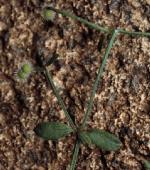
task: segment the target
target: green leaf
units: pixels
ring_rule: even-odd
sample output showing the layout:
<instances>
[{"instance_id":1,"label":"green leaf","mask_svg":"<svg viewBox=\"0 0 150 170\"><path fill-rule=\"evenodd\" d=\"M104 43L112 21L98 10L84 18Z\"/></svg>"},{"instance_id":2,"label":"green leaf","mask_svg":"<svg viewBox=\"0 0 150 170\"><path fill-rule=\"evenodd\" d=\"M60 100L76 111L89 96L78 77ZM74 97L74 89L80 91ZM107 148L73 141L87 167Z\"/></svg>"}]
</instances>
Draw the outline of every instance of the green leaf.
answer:
<instances>
[{"instance_id":1,"label":"green leaf","mask_svg":"<svg viewBox=\"0 0 150 170\"><path fill-rule=\"evenodd\" d=\"M144 166L146 170L150 170L150 162L145 160L144 162Z\"/></svg>"},{"instance_id":2,"label":"green leaf","mask_svg":"<svg viewBox=\"0 0 150 170\"><path fill-rule=\"evenodd\" d=\"M96 144L95 145L103 150L110 151L114 151L120 148L121 144L120 140L114 135L110 133L103 130L94 129L88 132L87 133L89 137L91 140L92 144Z\"/></svg>"},{"instance_id":3,"label":"green leaf","mask_svg":"<svg viewBox=\"0 0 150 170\"><path fill-rule=\"evenodd\" d=\"M79 132L78 136L81 141L83 144L87 144L90 145L91 144L91 140L87 132Z\"/></svg>"},{"instance_id":4,"label":"green leaf","mask_svg":"<svg viewBox=\"0 0 150 170\"><path fill-rule=\"evenodd\" d=\"M54 122L46 122L38 124L34 130L36 134L46 140L57 140L62 137L63 137L72 132L73 132L73 129L66 125L66 124Z\"/></svg>"}]
</instances>

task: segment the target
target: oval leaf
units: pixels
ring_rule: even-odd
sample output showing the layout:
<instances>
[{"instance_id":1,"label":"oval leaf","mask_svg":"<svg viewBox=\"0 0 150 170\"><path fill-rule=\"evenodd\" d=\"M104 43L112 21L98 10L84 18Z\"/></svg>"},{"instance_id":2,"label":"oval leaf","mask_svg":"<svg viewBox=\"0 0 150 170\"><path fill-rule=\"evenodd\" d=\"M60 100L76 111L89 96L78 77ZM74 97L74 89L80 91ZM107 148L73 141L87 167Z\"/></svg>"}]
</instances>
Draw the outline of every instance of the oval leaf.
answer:
<instances>
[{"instance_id":1,"label":"oval leaf","mask_svg":"<svg viewBox=\"0 0 150 170\"><path fill-rule=\"evenodd\" d=\"M92 130L88 132L87 133L91 140L93 144L94 144L103 150L110 151L114 151L120 148L121 144L120 140L114 135L110 133L103 130L93 129L95 130Z\"/></svg>"},{"instance_id":2,"label":"oval leaf","mask_svg":"<svg viewBox=\"0 0 150 170\"><path fill-rule=\"evenodd\" d=\"M73 132L73 129L66 125L66 124L54 122L46 122L38 124L34 130L36 134L46 140L57 140L62 137L63 137L72 132Z\"/></svg>"},{"instance_id":3,"label":"oval leaf","mask_svg":"<svg viewBox=\"0 0 150 170\"><path fill-rule=\"evenodd\" d=\"M91 144L91 140L87 133L88 132L79 132L78 137L79 135L79 138L83 144L87 144L90 145Z\"/></svg>"}]
</instances>

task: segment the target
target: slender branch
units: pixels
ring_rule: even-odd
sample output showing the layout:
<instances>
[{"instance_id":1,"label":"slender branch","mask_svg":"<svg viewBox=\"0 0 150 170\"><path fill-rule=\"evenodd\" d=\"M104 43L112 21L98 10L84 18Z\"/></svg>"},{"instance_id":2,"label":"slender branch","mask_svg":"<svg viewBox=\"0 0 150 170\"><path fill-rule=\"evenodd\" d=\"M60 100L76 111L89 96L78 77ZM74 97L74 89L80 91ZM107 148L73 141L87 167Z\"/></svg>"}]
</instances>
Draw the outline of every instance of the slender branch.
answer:
<instances>
[{"instance_id":1,"label":"slender branch","mask_svg":"<svg viewBox=\"0 0 150 170\"><path fill-rule=\"evenodd\" d=\"M77 20L86 25L90 27L91 28L95 29L99 31L106 32L104 33L109 33L109 35L112 31L112 29L110 28L100 26L89 21L87 21L87 20L72 14L69 12L60 10L52 7L48 7L48 10L51 10L55 12L63 15L64 16L69 17L75 20ZM125 34L139 36L150 36L150 33L148 32L136 32L132 31L130 32L123 29L118 29L118 32Z\"/></svg>"},{"instance_id":2,"label":"slender branch","mask_svg":"<svg viewBox=\"0 0 150 170\"><path fill-rule=\"evenodd\" d=\"M111 33L111 28L110 30L107 28L102 27L98 25L88 21L87 20L72 14L66 11L61 11L63 10L56 9L52 7L48 7L48 9L60 14L62 14L64 16L69 17L75 20L79 21L84 24L90 27L91 28L95 29L99 31L101 31L107 33Z\"/></svg>"},{"instance_id":3,"label":"slender branch","mask_svg":"<svg viewBox=\"0 0 150 170\"><path fill-rule=\"evenodd\" d=\"M70 167L70 170L75 170L76 164L78 157L79 150L80 144L80 143L77 139L74 149L73 156Z\"/></svg>"},{"instance_id":4,"label":"slender branch","mask_svg":"<svg viewBox=\"0 0 150 170\"><path fill-rule=\"evenodd\" d=\"M45 68L44 71L48 81L53 90L56 97L59 103L63 110L66 117L69 122L70 126L76 131L76 127L68 112L67 111L67 110L61 97L59 94L59 93L53 82L51 74L48 72L47 68L43 67Z\"/></svg>"},{"instance_id":5,"label":"slender branch","mask_svg":"<svg viewBox=\"0 0 150 170\"><path fill-rule=\"evenodd\" d=\"M150 32L135 32L131 31L131 32L121 29L118 29L118 32L124 34L135 36L150 36Z\"/></svg>"},{"instance_id":6,"label":"slender branch","mask_svg":"<svg viewBox=\"0 0 150 170\"><path fill-rule=\"evenodd\" d=\"M97 76L93 86L90 98L87 107L84 118L83 117L83 121L81 127L83 128L85 125L90 114L91 114L93 102L96 91L99 83L100 79L102 76L104 70L104 66L105 67L108 56L113 45L115 39L118 32L119 31L115 30L112 32L112 36L111 38L108 46L105 52L101 66L99 68Z\"/></svg>"}]
</instances>

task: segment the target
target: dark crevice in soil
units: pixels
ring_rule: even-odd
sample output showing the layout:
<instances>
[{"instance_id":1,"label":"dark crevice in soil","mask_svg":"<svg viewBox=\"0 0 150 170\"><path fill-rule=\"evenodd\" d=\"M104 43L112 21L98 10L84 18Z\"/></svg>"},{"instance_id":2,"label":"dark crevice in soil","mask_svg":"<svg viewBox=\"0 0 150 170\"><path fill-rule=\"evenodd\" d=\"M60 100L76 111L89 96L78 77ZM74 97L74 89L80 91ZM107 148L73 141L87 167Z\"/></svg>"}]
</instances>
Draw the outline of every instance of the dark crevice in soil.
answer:
<instances>
[{"instance_id":1,"label":"dark crevice in soil","mask_svg":"<svg viewBox=\"0 0 150 170\"><path fill-rule=\"evenodd\" d=\"M100 158L103 165L104 170L109 170L109 169L107 165L107 161L105 157L105 155L106 154L102 153Z\"/></svg>"}]
</instances>

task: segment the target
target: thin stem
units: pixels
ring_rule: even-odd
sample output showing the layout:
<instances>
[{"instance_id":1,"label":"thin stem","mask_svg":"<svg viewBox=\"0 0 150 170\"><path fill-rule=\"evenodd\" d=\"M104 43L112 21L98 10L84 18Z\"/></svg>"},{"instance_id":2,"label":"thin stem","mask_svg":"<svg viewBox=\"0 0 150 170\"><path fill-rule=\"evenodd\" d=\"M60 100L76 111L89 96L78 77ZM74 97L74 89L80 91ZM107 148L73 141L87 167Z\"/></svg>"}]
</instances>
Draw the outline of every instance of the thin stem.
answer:
<instances>
[{"instance_id":1,"label":"thin stem","mask_svg":"<svg viewBox=\"0 0 150 170\"><path fill-rule=\"evenodd\" d=\"M135 32L131 31L131 32L121 29L118 29L118 32L124 34L135 36L150 36L150 33L148 32Z\"/></svg>"},{"instance_id":2,"label":"thin stem","mask_svg":"<svg viewBox=\"0 0 150 170\"><path fill-rule=\"evenodd\" d=\"M48 9L60 14L62 14L64 16L69 17L75 20L77 20L86 25L89 26L89 27L97 30L100 31L107 33L109 33L109 35L112 31L112 29L110 28L100 26L89 21L87 21L87 20L72 14L66 11L61 11L63 10L56 9L52 7L48 7ZM150 33L148 32L136 32L132 31L130 32L122 29L118 29L118 32L125 34L139 36L150 36Z\"/></svg>"},{"instance_id":3,"label":"thin stem","mask_svg":"<svg viewBox=\"0 0 150 170\"><path fill-rule=\"evenodd\" d=\"M96 91L99 83L100 79L102 76L104 69L104 68L106 64L107 59L109 55L111 49L113 45L115 39L118 32L119 31L115 30L112 32L112 36L111 38L108 46L105 52L101 66L99 68L97 76L93 86L90 98L88 103L89 103L86 110L85 115L83 119L83 121L81 127L83 128L85 125L90 114L91 114L93 102Z\"/></svg>"},{"instance_id":4,"label":"thin stem","mask_svg":"<svg viewBox=\"0 0 150 170\"><path fill-rule=\"evenodd\" d=\"M87 20L72 14L66 11L61 11L63 10L56 9L52 7L48 7L48 9L60 14L62 14L64 16L69 17L75 20L77 20L86 25L89 26L89 27L97 30L100 31L107 33L110 33L111 32L111 28L110 30L107 28L102 27L98 25L88 21Z\"/></svg>"},{"instance_id":5,"label":"thin stem","mask_svg":"<svg viewBox=\"0 0 150 170\"><path fill-rule=\"evenodd\" d=\"M74 149L73 156L70 167L70 170L75 170L76 164L78 157L79 150L80 144L80 143L77 139Z\"/></svg>"},{"instance_id":6,"label":"thin stem","mask_svg":"<svg viewBox=\"0 0 150 170\"><path fill-rule=\"evenodd\" d=\"M76 127L68 112L67 111L67 110L61 97L59 94L59 93L53 82L51 74L50 74L46 68L45 68L44 72L45 70L45 74L49 83L51 86L58 101L63 110L66 117L69 122L70 126L76 131Z\"/></svg>"}]
</instances>

